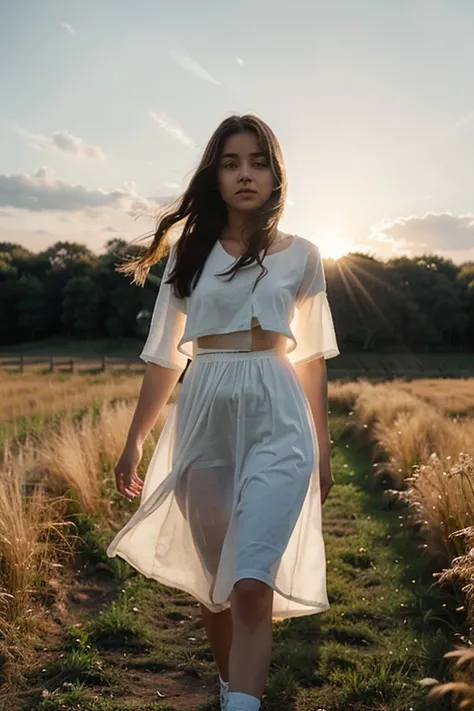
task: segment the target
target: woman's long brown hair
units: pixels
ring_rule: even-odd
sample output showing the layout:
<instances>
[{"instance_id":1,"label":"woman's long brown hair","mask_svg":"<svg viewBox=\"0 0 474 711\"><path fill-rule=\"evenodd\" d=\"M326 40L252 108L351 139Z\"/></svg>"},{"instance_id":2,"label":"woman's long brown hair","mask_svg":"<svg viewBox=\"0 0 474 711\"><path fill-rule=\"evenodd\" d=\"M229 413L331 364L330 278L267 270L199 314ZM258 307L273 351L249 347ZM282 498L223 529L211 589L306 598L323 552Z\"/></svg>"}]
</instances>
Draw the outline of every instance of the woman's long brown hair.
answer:
<instances>
[{"instance_id":1,"label":"woman's long brown hair","mask_svg":"<svg viewBox=\"0 0 474 711\"><path fill-rule=\"evenodd\" d=\"M184 194L161 215L154 233L153 241L145 253L121 264L117 270L133 277L132 283L143 285L152 266L163 258L169 250L169 231L184 222L183 229L176 246L176 261L167 281L173 284L175 293L180 299L189 295L199 279L212 248L221 235L227 224L227 207L219 192L218 181L218 170L225 142L232 135L243 132L253 132L257 138L274 176L274 189L270 197L255 215L251 230L242 253L227 271L221 273L232 278L238 269L257 262L262 270L256 282L268 272L262 263L261 251L265 255L276 234L278 223L282 215L286 198L287 180L282 151L277 138L269 126L257 116L247 114L242 116L234 115L224 120L218 127L208 142L201 160Z\"/></svg>"}]
</instances>

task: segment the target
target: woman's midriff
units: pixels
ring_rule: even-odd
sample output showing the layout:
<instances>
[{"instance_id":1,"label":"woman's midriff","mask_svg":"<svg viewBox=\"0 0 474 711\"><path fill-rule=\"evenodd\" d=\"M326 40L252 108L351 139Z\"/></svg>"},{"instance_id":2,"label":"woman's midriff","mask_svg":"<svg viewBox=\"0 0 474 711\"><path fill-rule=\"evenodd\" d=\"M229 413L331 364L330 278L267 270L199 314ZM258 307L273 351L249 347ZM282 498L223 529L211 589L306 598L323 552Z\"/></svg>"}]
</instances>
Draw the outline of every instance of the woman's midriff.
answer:
<instances>
[{"instance_id":1,"label":"woman's midriff","mask_svg":"<svg viewBox=\"0 0 474 711\"><path fill-rule=\"evenodd\" d=\"M252 320L250 351L275 350L282 355L286 352L286 337L277 332L263 330L256 319ZM238 331L226 334L218 334L199 337L197 340L197 347L205 349L226 349L233 350L246 349L248 342L248 331Z\"/></svg>"}]
</instances>

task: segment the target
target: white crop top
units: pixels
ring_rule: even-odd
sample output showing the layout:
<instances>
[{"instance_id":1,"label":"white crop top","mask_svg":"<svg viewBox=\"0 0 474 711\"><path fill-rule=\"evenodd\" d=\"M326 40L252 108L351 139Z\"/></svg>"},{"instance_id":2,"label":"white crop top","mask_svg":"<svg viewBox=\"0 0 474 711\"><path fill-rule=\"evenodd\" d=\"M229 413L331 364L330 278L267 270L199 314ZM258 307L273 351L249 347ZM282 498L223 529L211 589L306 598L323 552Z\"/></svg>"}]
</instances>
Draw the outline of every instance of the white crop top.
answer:
<instances>
[{"instance_id":1,"label":"white crop top","mask_svg":"<svg viewBox=\"0 0 474 711\"><path fill-rule=\"evenodd\" d=\"M262 329L279 333L287 337L287 356L294 365L322 356L327 359L339 354L332 316L327 298L323 264L318 247L304 237L294 236L289 248L268 255L263 259L268 272L251 291L262 268L256 263L239 269L230 281L228 276L216 276L218 272L226 271L235 260L217 240L207 259L201 276L190 296L182 299L175 296L172 284L165 283L175 258L175 248L172 247L156 299L148 336L140 359L181 371L186 367L188 358L192 359L197 338L207 335L243 332L244 344L240 339L238 350L250 350L252 324L257 320Z\"/></svg>"}]
</instances>

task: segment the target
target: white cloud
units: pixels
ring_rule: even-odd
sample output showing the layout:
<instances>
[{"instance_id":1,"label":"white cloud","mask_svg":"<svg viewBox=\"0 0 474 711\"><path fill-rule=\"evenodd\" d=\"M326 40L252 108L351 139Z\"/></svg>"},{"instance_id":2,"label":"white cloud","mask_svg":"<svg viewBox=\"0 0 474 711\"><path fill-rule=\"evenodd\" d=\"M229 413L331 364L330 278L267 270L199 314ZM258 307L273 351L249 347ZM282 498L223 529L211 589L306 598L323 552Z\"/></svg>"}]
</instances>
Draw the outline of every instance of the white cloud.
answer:
<instances>
[{"instance_id":1,"label":"white cloud","mask_svg":"<svg viewBox=\"0 0 474 711\"><path fill-rule=\"evenodd\" d=\"M244 66L244 60L242 58L238 57L236 57L236 60L238 64L242 66L243 64Z\"/></svg>"},{"instance_id":2,"label":"white cloud","mask_svg":"<svg viewBox=\"0 0 474 711\"><path fill-rule=\"evenodd\" d=\"M164 130L171 136L185 145L193 148L197 147L192 138L188 136L178 123L172 118L167 116L163 113L157 113L153 111L150 111L150 117Z\"/></svg>"},{"instance_id":3,"label":"white cloud","mask_svg":"<svg viewBox=\"0 0 474 711\"><path fill-rule=\"evenodd\" d=\"M82 139L72 135L66 129L61 131L58 131L53 134L52 141L55 147L62 152L75 154L79 157L90 158L96 158L103 159L104 156L100 148L87 143Z\"/></svg>"},{"instance_id":4,"label":"white cloud","mask_svg":"<svg viewBox=\"0 0 474 711\"><path fill-rule=\"evenodd\" d=\"M55 240L72 240L86 244L94 251L102 249L107 240L119 236L128 239L150 233L155 228L157 215L165 199L161 197L145 197L138 194L135 183L130 181L113 190L93 189L81 184L70 184L61 179L49 168L41 168L33 174L18 173L14 175L0 175L0 212L7 207L9 215L0 221L0 240L14 241L36 251L53 244ZM9 216L20 218L9 223Z\"/></svg>"},{"instance_id":5,"label":"white cloud","mask_svg":"<svg viewBox=\"0 0 474 711\"><path fill-rule=\"evenodd\" d=\"M135 218L140 217L152 217L156 210L157 204L145 198L139 197L137 196L131 203L129 206L128 213L130 216Z\"/></svg>"},{"instance_id":6,"label":"white cloud","mask_svg":"<svg viewBox=\"0 0 474 711\"><path fill-rule=\"evenodd\" d=\"M90 189L80 184L69 184L57 178L52 170L42 167L34 175L19 173L11 175L0 174L0 207L21 209L33 212L52 211L66 211L83 210L108 206L116 206L129 199L135 199L135 195L129 191L122 189L113 190L108 192L100 189Z\"/></svg>"},{"instance_id":7,"label":"white cloud","mask_svg":"<svg viewBox=\"0 0 474 711\"><path fill-rule=\"evenodd\" d=\"M472 249L474 245L474 212L460 215L453 215L449 212L441 213L429 212L422 216L412 215L407 217L385 218L376 224L372 226L368 240L391 247L393 252L416 253L439 251L454 253Z\"/></svg>"},{"instance_id":8,"label":"white cloud","mask_svg":"<svg viewBox=\"0 0 474 711\"><path fill-rule=\"evenodd\" d=\"M60 24L61 29L63 29L69 33L70 34L74 34L75 32L75 31L69 23L64 22Z\"/></svg>"},{"instance_id":9,"label":"white cloud","mask_svg":"<svg viewBox=\"0 0 474 711\"><path fill-rule=\"evenodd\" d=\"M168 44L168 51L169 55L177 64L197 77L204 80L219 86L220 82L217 80L205 69L180 45L174 42Z\"/></svg>"},{"instance_id":10,"label":"white cloud","mask_svg":"<svg viewBox=\"0 0 474 711\"><path fill-rule=\"evenodd\" d=\"M56 131L51 138L40 134L36 134L28 131L20 127L13 127L16 133L29 141L29 145L34 148L40 150L53 150L60 153L71 155L78 158L85 159L104 159L104 155L102 151L99 147L89 144L82 139L70 133L66 130Z\"/></svg>"}]
</instances>

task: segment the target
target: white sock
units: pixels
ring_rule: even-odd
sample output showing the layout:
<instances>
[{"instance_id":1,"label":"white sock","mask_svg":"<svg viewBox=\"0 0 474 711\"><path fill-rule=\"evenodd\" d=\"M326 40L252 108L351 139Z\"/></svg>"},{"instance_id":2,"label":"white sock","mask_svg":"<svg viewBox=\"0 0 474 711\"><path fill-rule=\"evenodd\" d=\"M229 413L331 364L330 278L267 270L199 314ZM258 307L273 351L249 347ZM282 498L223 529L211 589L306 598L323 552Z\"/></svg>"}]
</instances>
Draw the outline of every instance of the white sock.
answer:
<instances>
[{"instance_id":1,"label":"white sock","mask_svg":"<svg viewBox=\"0 0 474 711\"><path fill-rule=\"evenodd\" d=\"M237 692L229 692L228 696L227 711L259 711L261 704L260 700L253 696Z\"/></svg>"},{"instance_id":2,"label":"white sock","mask_svg":"<svg viewBox=\"0 0 474 711\"><path fill-rule=\"evenodd\" d=\"M221 711L227 711L227 703L229 686L229 682L224 681L219 673L220 696L220 701Z\"/></svg>"}]
</instances>

